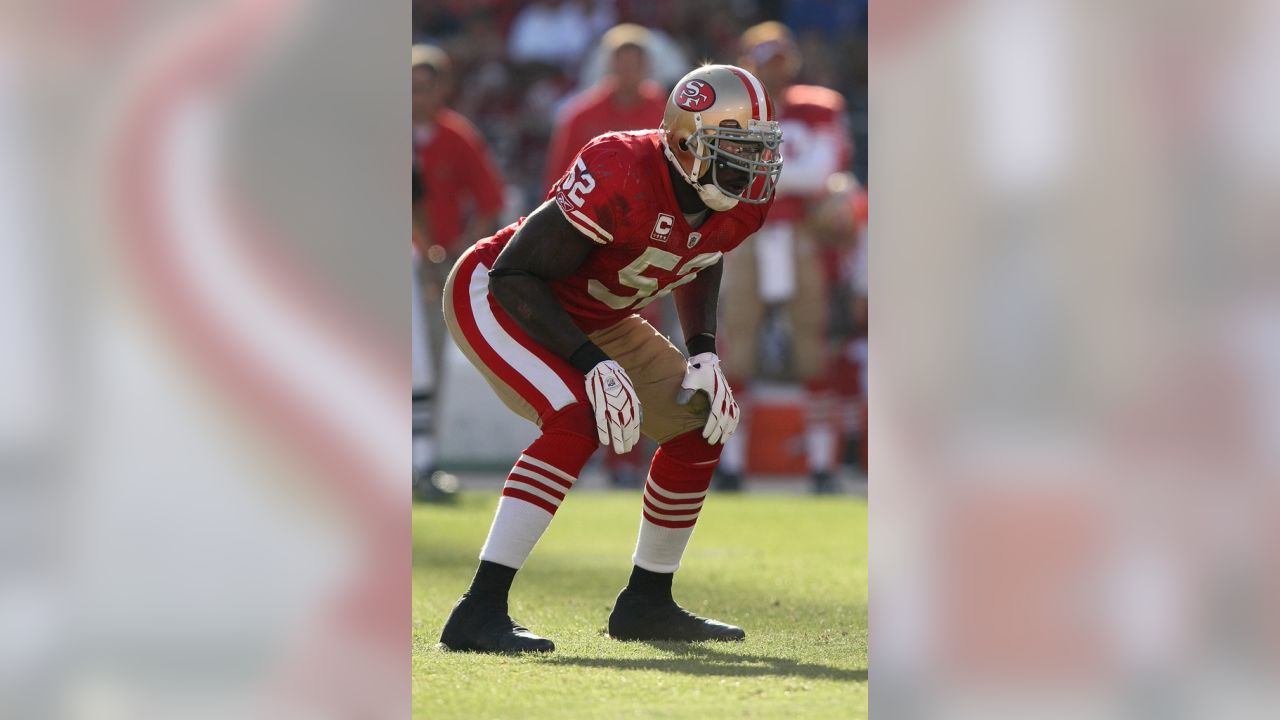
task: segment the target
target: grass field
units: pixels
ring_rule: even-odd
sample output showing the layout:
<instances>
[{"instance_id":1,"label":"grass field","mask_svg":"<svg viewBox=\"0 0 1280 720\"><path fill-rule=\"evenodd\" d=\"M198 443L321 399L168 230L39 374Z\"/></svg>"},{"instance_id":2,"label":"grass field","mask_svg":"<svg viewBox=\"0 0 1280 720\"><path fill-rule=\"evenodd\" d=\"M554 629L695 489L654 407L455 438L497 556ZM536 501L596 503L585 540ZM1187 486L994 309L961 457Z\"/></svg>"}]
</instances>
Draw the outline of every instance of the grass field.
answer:
<instances>
[{"instance_id":1,"label":"grass field","mask_svg":"<svg viewBox=\"0 0 1280 720\"><path fill-rule=\"evenodd\" d=\"M778 495L714 496L707 504L675 582L675 598L691 611L743 626L748 635L744 643L620 643L607 637L604 625L614 597L628 578L639 513L639 493L584 493L570 496L514 584L511 601L512 617L557 643L557 652L544 656L506 657L440 651L435 646L448 610L468 584L496 502L496 491L464 494L456 507L418 506L414 510L413 701L415 718L791 718L795 719L864 718L867 713L867 595L866 502L857 498Z\"/></svg>"}]
</instances>

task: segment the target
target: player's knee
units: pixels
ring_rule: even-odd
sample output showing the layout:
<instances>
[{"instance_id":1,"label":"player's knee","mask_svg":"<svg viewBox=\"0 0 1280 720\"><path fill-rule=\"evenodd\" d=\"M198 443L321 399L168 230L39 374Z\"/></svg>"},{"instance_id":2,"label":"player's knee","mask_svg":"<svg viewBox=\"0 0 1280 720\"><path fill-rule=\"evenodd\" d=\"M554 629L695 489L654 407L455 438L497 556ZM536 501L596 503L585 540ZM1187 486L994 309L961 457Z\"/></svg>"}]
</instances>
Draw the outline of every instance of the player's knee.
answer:
<instances>
[{"instance_id":1,"label":"player's knee","mask_svg":"<svg viewBox=\"0 0 1280 720\"><path fill-rule=\"evenodd\" d=\"M702 436L701 428L683 433L664 442L660 446L660 450L671 459L684 464L696 467L707 467L714 468L718 462L724 447L721 443L710 444Z\"/></svg>"},{"instance_id":2,"label":"player's knee","mask_svg":"<svg viewBox=\"0 0 1280 720\"><path fill-rule=\"evenodd\" d=\"M710 485L712 475L718 463L723 446L719 444L708 444L698 429L683 433L662 443L655 455L650 473L651 479L661 488L673 493L705 493Z\"/></svg>"},{"instance_id":3,"label":"player's knee","mask_svg":"<svg viewBox=\"0 0 1280 720\"><path fill-rule=\"evenodd\" d=\"M542 419L542 431L544 436L554 436L561 442L579 449L588 456L593 452L598 444L598 437L594 413L589 403L577 402L551 413Z\"/></svg>"}]
</instances>

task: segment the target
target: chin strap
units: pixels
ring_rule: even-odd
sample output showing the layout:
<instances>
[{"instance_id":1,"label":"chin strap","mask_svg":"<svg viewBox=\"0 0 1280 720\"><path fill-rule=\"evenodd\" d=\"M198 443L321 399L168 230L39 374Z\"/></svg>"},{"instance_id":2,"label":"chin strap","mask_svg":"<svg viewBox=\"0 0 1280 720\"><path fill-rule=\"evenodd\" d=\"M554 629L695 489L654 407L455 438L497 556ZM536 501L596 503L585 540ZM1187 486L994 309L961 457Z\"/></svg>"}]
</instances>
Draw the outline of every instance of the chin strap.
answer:
<instances>
[{"instance_id":1,"label":"chin strap","mask_svg":"<svg viewBox=\"0 0 1280 720\"><path fill-rule=\"evenodd\" d=\"M695 189L703 203L713 211L722 212L733 208L739 203L738 199L730 197L713 185L705 185L694 179L697 175L701 162L695 155L693 165L694 174L687 173L670 148L667 139L666 133L664 133L661 141L665 155L686 182Z\"/></svg>"},{"instance_id":2,"label":"chin strap","mask_svg":"<svg viewBox=\"0 0 1280 720\"><path fill-rule=\"evenodd\" d=\"M709 185L694 184L697 190L701 199L711 210L720 212L727 211L734 208L738 204L739 200L728 196L722 192L719 188L713 185Z\"/></svg>"}]
</instances>

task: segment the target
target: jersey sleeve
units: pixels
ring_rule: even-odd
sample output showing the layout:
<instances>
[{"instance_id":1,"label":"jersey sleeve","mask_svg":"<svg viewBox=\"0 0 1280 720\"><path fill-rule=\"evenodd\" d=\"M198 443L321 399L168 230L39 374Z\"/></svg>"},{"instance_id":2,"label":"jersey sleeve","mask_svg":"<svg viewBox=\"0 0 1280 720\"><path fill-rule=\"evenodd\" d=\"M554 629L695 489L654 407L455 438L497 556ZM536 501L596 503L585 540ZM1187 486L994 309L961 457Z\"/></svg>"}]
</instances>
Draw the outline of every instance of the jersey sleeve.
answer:
<instances>
[{"instance_id":1,"label":"jersey sleeve","mask_svg":"<svg viewBox=\"0 0 1280 720\"><path fill-rule=\"evenodd\" d=\"M572 164L553 187L551 193L566 219L588 238L601 245L611 244L625 220L628 204L627 200L629 169L625 155L606 137L594 141L583 148Z\"/></svg>"}]
</instances>

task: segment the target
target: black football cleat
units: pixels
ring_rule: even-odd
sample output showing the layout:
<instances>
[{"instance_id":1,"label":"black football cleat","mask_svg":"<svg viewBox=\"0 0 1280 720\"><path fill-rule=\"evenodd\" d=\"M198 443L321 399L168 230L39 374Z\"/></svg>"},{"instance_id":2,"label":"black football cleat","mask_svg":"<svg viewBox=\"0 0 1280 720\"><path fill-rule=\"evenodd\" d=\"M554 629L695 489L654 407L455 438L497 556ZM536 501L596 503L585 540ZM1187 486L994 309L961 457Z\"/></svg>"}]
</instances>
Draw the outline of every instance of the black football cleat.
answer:
<instances>
[{"instance_id":1,"label":"black football cleat","mask_svg":"<svg viewBox=\"0 0 1280 720\"><path fill-rule=\"evenodd\" d=\"M441 634L440 645L446 650L491 653L512 653L551 652L556 648L551 640L538 636L511 619L504 609L476 602L468 595L464 594L452 611Z\"/></svg>"},{"instance_id":2,"label":"black football cleat","mask_svg":"<svg viewBox=\"0 0 1280 720\"><path fill-rule=\"evenodd\" d=\"M639 640L693 642L710 640L721 641L740 641L745 639L745 633L741 628L709 619L698 617L685 610L669 598L655 598L624 589L618 597L608 621L608 632L613 639L626 641Z\"/></svg>"}]
</instances>

